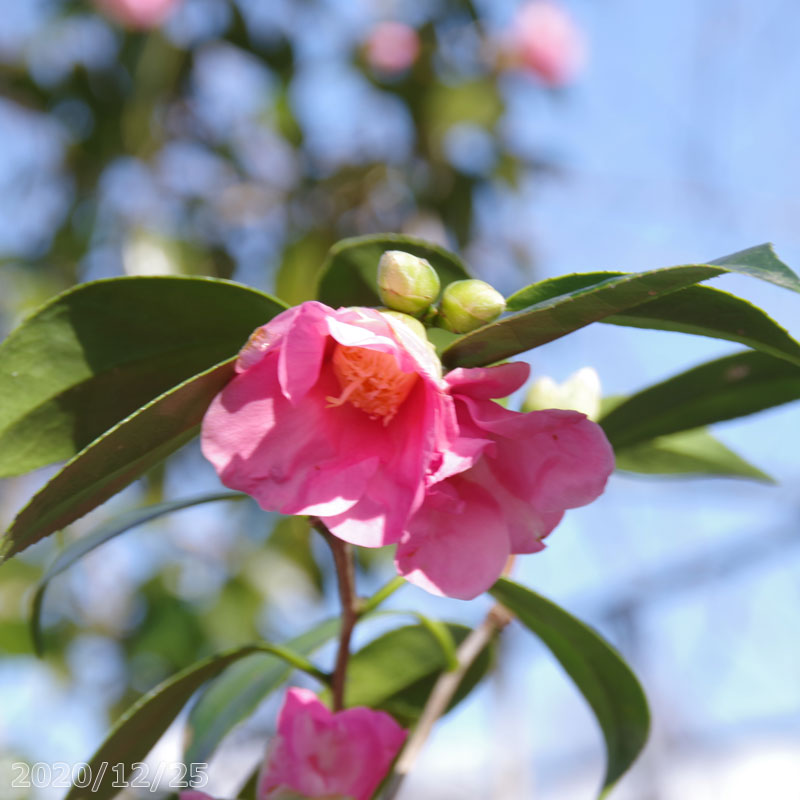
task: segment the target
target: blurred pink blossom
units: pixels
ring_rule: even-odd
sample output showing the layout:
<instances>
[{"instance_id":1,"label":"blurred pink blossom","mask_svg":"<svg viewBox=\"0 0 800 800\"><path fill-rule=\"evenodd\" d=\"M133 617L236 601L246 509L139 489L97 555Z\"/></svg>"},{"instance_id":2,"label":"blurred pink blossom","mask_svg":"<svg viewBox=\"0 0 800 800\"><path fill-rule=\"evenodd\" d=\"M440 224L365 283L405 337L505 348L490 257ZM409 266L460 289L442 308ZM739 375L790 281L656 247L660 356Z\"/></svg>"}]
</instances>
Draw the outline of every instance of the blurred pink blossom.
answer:
<instances>
[{"instance_id":1,"label":"blurred pink blossom","mask_svg":"<svg viewBox=\"0 0 800 800\"><path fill-rule=\"evenodd\" d=\"M561 6L551 0L531 0L520 7L513 22L510 34L511 57L524 68L535 74L549 87L560 87L572 82L584 66L586 55L586 45L584 36L573 20Z\"/></svg>"},{"instance_id":2,"label":"blurred pink blossom","mask_svg":"<svg viewBox=\"0 0 800 800\"><path fill-rule=\"evenodd\" d=\"M401 22L388 21L377 24L372 30L365 44L365 57L367 62L373 69L389 74L393 74L401 72L413 65L419 53L420 47L420 42L417 30Z\"/></svg>"},{"instance_id":3,"label":"blurred pink blossom","mask_svg":"<svg viewBox=\"0 0 800 800\"><path fill-rule=\"evenodd\" d=\"M95 0L97 7L109 17L118 23L130 28L143 30L153 28L162 24L182 0Z\"/></svg>"},{"instance_id":4,"label":"blurred pink blossom","mask_svg":"<svg viewBox=\"0 0 800 800\"><path fill-rule=\"evenodd\" d=\"M294 793L307 798L340 797L355 800L368 800L385 776L408 734L387 713L361 707L332 712L308 689L291 688L288 692L278 719L276 739L272 742L258 783L257 800L276 800Z\"/></svg>"}]
</instances>

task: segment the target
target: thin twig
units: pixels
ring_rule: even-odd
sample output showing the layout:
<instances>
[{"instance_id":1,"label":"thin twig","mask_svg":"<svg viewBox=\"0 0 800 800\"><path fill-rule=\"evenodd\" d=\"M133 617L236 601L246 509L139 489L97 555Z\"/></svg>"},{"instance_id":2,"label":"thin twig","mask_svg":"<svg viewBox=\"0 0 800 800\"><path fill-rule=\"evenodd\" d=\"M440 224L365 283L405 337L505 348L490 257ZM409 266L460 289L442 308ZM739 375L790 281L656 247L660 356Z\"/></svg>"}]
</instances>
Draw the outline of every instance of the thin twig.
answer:
<instances>
[{"instance_id":1,"label":"thin twig","mask_svg":"<svg viewBox=\"0 0 800 800\"><path fill-rule=\"evenodd\" d=\"M347 667L349 660L351 635L361 612L361 601L355 591L355 573L352 546L332 534L320 520L312 518L312 525L326 540L331 550L337 574L339 594L342 611L338 653L331 683L333 712L343 709Z\"/></svg>"},{"instance_id":2,"label":"thin twig","mask_svg":"<svg viewBox=\"0 0 800 800\"><path fill-rule=\"evenodd\" d=\"M438 679L427 701L416 727L406 743L395 765L392 775L381 800L394 800L401 787L403 781L415 763L435 724L445 712L467 671L492 638L510 622L512 616L503 606L496 604L489 612L483 622L467 636L456 651L458 667L451 671L443 672Z\"/></svg>"}]
</instances>

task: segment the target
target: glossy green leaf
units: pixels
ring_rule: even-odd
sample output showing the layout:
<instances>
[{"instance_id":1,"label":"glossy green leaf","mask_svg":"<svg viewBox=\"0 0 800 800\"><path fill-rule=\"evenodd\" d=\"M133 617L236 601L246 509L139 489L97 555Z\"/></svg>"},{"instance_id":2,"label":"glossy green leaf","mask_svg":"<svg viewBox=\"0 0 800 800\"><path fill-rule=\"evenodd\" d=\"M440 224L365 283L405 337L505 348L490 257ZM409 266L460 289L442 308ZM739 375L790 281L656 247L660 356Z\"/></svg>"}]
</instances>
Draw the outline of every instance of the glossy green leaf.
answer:
<instances>
[{"instance_id":1,"label":"glossy green leaf","mask_svg":"<svg viewBox=\"0 0 800 800\"><path fill-rule=\"evenodd\" d=\"M633 473L658 475L728 477L736 477L774 483L771 477L746 461L703 428L699 428L652 439L615 452L617 469Z\"/></svg>"},{"instance_id":2,"label":"glossy green leaf","mask_svg":"<svg viewBox=\"0 0 800 800\"><path fill-rule=\"evenodd\" d=\"M138 700L117 722L104 742L88 762L94 781L91 787L91 797L95 800L104 800L119 794L120 788L113 786L116 773L107 766L123 764L127 776L133 763L142 761L199 687L234 663L254 653L267 653L281 659L293 668L304 670L319 680L325 677L301 656L283 646L262 643L245 646L208 658L189 667L164 682ZM64 800L83 800L89 793L86 788L73 786Z\"/></svg>"},{"instance_id":3,"label":"glossy green leaf","mask_svg":"<svg viewBox=\"0 0 800 800\"><path fill-rule=\"evenodd\" d=\"M233 358L180 384L132 414L94 441L72 459L38 492L18 515L0 542L0 554L3 560L17 553L89 512L195 436L203 416L212 399L230 379L233 373Z\"/></svg>"},{"instance_id":4,"label":"glossy green leaf","mask_svg":"<svg viewBox=\"0 0 800 800\"><path fill-rule=\"evenodd\" d=\"M349 663L345 700L346 706L364 706L381 709L390 713L404 726L412 725L419 717L436 680L449 666L448 655L441 642L424 623L395 629L372 641L352 656ZM462 700L488 672L492 659L491 648L487 647L472 664L455 694L450 709ZM446 627L457 646L471 633L468 627L447 623Z\"/></svg>"},{"instance_id":5,"label":"glossy green leaf","mask_svg":"<svg viewBox=\"0 0 800 800\"><path fill-rule=\"evenodd\" d=\"M443 287L452 282L470 277L464 265L457 256L441 247L426 241L398 234L378 234L346 239L339 242L331 248L320 273L317 296L320 301L334 307L358 305L373 306L382 305L376 286L378 262L382 253L388 250L402 250L427 259L438 273Z\"/></svg>"},{"instance_id":6,"label":"glossy green leaf","mask_svg":"<svg viewBox=\"0 0 800 800\"><path fill-rule=\"evenodd\" d=\"M605 796L633 763L643 748L649 733L649 711L644 693L634 674L616 650L596 632L555 604L524 587L502 577L489 592L516 616L520 622L538 637L550 650L568 674L591 707L603 733L606 749L606 769L600 796Z\"/></svg>"},{"instance_id":7,"label":"glossy green leaf","mask_svg":"<svg viewBox=\"0 0 800 800\"><path fill-rule=\"evenodd\" d=\"M621 450L659 437L750 414L800 398L800 368L792 363L760 352L745 352L703 364L648 388L619 404L599 420L615 450Z\"/></svg>"},{"instance_id":8,"label":"glossy green leaf","mask_svg":"<svg viewBox=\"0 0 800 800\"><path fill-rule=\"evenodd\" d=\"M521 290L508 299L509 310L524 310L461 337L443 350L442 358L447 367L484 366L520 353L558 338L593 322L606 320L629 326L635 318L641 326L650 312L657 328L717 336L751 344L765 338L765 346L795 359L800 356L797 345L782 328L752 306L725 293L681 296L679 292L697 283L727 272L736 272L769 281L800 292L800 280L777 258L770 245L762 245L706 264L679 266L628 274L602 272L552 279ZM714 307L703 314L701 303L713 297ZM718 321L710 320L715 309L723 318ZM646 306L656 300L662 301L648 311ZM636 314L623 315L631 309L637 309Z\"/></svg>"},{"instance_id":9,"label":"glossy green leaf","mask_svg":"<svg viewBox=\"0 0 800 800\"><path fill-rule=\"evenodd\" d=\"M800 363L800 345L777 323L764 312L747 301L715 288L704 286L690 286L630 308L621 313L598 320L603 323L624 326L680 332L739 342L755 349ZM563 276L547 280L528 288L524 295L524 305L515 304L513 310L576 291L608 279L625 276L617 271Z\"/></svg>"},{"instance_id":10,"label":"glossy green leaf","mask_svg":"<svg viewBox=\"0 0 800 800\"><path fill-rule=\"evenodd\" d=\"M269 654L257 653L247 656L229 667L206 688L192 708L187 723L187 743L184 755L185 763L201 763L207 761L221 741L235 726L253 713L260 703L287 680L292 668L279 658ZM338 635L340 624L339 619L331 619L323 622L307 632L291 640L287 645L293 652L307 656Z\"/></svg>"},{"instance_id":11,"label":"glossy green leaf","mask_svg":"<svg viewBox=\"0 0 800 800\"><path fill-rule=\"evenodd\" d=\"M162 516L197 505L222 500L238 500L248 498L243 494L226 492L207 494L195 497L161 503L143 508L134 509L118 516L91 532L74 541L61 551L53 563L38 582L34 595L30 620L31 635L37 655L41 655L43 649L41 635L41 612L47 588L51 580L66 570L91 551L119 535L133 528Z\"/></svg>"},{"instance_id":12,"label":"glossy green leaf","mask_svg":"<svg viewBox=\"0 0 800 800\"><path fill-rule=\"evenodd\" d=\"M738 342L760 351L800 364L800 345L776 322L763 311L745 300L715 288L703 286L692 286L627 310L623 313L606 318L600 322L623 326L681 332Z\"/></svg>"},{"instance_id":13,"label":"glossy green leaf","mask_svg":"<svg viewBox=\"0 0 800 800\"><path fill-rule=\"evenodd\" d=\"M80 284L56 297L28 318L0 344L0 477L18 474L73 456L106 430L168 389L235 354L255 327L263 324L285 308L284 304L262 293L235 283L207 278L165 277L127 277Z\"/></svg>"}]
</instances>

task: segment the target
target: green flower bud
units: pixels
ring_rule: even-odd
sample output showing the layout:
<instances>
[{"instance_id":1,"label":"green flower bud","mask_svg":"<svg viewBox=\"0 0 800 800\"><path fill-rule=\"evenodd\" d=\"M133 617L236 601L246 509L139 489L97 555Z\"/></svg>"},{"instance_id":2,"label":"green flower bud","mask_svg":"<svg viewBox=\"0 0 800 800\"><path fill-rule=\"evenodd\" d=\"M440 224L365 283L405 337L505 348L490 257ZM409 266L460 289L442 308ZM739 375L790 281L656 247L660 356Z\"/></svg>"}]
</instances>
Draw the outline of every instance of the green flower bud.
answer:
<instances>
[{"instance_id":1,"label":"green flower bud","mask_svg":"<svg viewBox=\"0 0 800 800\"><path fill-rule=\"evenodd\" d=\"M423 314L439 294L440 286L439 276L427 260L402 251L387 251L381 256L378 267L378 287L382 302L391 309L417 316Z\"/></svg>"},{"instance_id":2,"label":"green flower bud","mask_svg":"<svg viewBox=\"0 0 800 800\"><path fill-rule=\"evenodd\" d=\"M441 300L437 322L441 326L454 333L467 333L497 319L505 309L505 301L502 295L486 282L474 279L455 281L446 287Z\"/></svg>"}]
</instances>

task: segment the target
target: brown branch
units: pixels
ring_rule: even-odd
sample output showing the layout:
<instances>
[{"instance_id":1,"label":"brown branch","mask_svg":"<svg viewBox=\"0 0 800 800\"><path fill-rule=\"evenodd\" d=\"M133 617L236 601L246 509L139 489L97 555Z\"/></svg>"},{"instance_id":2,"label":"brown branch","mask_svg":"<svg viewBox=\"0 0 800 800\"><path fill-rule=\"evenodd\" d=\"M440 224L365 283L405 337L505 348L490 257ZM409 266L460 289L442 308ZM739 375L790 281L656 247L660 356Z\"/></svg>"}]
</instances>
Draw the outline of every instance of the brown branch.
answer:
<instances>
[{"instance_id":1,"label":"brown branch","mask_svg":"<svg viewBox=\"0 0 800 800\"><path fill-rule=\"evenodd\" d=\"M435 724L445 712L467 671L492 638L510 622L512 615L503 606L496 604L489 612L483 622L467 636L456 651L458 666L455 670L442 673L433 687L416 727L406 743L395 765L392 775L381 800L394 800L405 778L415 763Z\"/></svg>"},{"instance_id":2,"label":"brown branch","mask_svg":"<svg viewBox=\"0 0 800 800\"><path fill-rule=\"evenodd\" d=\"M334 536L319 519L312 518L312 525L323 537L331 549L337 574L339 594L342 612L338 651L331 685L333 712L343 709L347 668L349 660L351 635L361 613L361 601L355 591L355 574L352 545Z\"/></svg>"}]
</instances>

